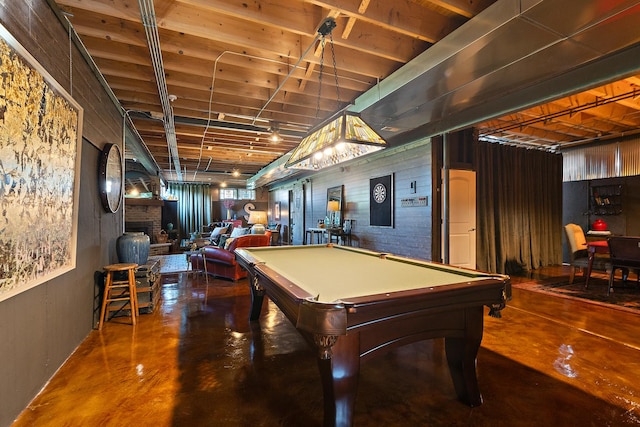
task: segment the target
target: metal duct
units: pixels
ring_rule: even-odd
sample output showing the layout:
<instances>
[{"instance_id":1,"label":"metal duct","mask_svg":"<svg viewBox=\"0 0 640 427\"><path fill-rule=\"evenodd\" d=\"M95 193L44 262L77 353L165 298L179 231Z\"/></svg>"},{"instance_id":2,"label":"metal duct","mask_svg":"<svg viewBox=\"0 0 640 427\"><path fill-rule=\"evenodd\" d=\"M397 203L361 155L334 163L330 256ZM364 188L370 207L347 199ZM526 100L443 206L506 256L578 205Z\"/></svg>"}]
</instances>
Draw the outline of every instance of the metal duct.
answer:
<instances>
[{"instance_id":1,"label":"metal duct","mask_svg":"<svg viewBox=\"0 0 640 427\"><path fill-rule=\"evenodd\" d=\"M510 113L637 73L640 68L640 33L637 26L640 21L640 3L636 0L499 0L359 98L352 110L361 113L363 118L380 130L381 135L392 143L407 141L463 128L488 119Z\"/></svg>"},{"instance_id":2,"label":"metal duct","mask_svg":"<svg viewBox=\"0 0 640 427\"><path fill-rule=\"evenodd\" d=\"M163 121L169 153L178 180L182 182L182 175L179 158L175 129L174 116L173 111L169 97L166 81L157 25L153 3L153 0L138 0L142 22L144 26L146 34L148 46L150 52L160 99L163 111L164 119Z\"/></svg>"}]
</instances>

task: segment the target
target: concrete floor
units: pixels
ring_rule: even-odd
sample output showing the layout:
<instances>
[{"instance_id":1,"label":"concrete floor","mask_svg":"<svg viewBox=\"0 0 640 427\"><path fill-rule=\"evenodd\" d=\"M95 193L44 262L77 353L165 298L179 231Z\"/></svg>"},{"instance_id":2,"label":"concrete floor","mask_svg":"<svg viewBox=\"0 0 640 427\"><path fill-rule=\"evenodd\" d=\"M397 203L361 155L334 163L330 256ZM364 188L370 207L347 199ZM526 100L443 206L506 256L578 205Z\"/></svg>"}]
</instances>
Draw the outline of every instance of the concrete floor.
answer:
<instances>
[{"instance_id":1,"label":"concrete floor","mask_svg":"<svg viewBox=\"0 0 640 427\"><path fill-rule=\"evenodd\" d=\"M127 317L107 321L101 332L94 330L13 425L19 426L322 426L322 392L314 353L276 306L268 302L259 323L248 322L250 299L247 281L210 280L207 289L203 278L179 274L163 276L162 300L153 313L141 315L138 325L132 328ZM402 347L365 363L361 370L354 425L361 426L619 426L640 424L640 315L521 289L513 289L513 298L499 320L485 315L485 332L477 363L479 383L484 400L483 406L471 408L457 401L447 367L442 339L426 341ZM557 268L535 273L540 276L569 273ZM513 283L532 280L513 277Z\"/></svg>"}]
</instances>

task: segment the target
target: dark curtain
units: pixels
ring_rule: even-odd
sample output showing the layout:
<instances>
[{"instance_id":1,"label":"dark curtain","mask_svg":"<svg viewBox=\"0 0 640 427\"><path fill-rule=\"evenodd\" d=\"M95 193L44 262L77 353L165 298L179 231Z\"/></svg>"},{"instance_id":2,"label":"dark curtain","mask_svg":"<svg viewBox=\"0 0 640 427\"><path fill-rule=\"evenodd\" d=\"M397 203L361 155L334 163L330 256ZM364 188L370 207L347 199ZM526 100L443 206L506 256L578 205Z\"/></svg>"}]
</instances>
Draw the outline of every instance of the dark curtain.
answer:
<instances>
[{"instance_id":1,"label":"dark curtain","mask_svg":"<svg viewBox=\"0 0 640 427\"><path fill-rule=\"evenodd\" d=\"M497 144L478 142L477 147L478 225L477 254L478 268L485 271L512 274L545 266L562 264L562 155L536 150L530 150Z\"/></svg>"},{"instance_id":2,"label":"dark curtain","mask_svg":"<svg viewBox=\"0 0 640 427\"><path fill-rule=\"evenodd\" d=\"M177 205L178 215L180 226L180 234L185 239L191 232L202 232L202 225L207 225L211 223L211 186L206 184L182 183L168 183L167 187L167 191L178 200Z\"/></svg>"}]
</instances>

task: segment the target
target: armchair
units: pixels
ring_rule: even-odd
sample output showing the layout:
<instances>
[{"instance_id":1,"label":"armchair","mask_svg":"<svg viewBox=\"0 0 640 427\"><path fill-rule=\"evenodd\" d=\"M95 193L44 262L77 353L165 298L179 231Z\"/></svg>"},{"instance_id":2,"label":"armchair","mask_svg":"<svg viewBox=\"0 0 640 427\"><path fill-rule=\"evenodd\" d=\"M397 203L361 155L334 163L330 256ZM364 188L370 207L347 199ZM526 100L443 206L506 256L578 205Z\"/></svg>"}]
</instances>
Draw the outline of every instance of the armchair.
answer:
<instances>
[{"instance_id":1,"label":"armchair","mask_svg":"<svg viewBox=\"0 0 640 427\"><path fill-rule=\"evenodd\" d=\"M240 267L235 258L235 248L250 247L269 246L271 241L271 232L267 230L264 234L249 234L233 238L226 249L214 246L205 246L199 256L192 257L193 269L198 270L205 271L203 263L206 262L206 272L214 276L230 279L236 281L247 276L247 271Z\"/></svg>"}]
</instances>

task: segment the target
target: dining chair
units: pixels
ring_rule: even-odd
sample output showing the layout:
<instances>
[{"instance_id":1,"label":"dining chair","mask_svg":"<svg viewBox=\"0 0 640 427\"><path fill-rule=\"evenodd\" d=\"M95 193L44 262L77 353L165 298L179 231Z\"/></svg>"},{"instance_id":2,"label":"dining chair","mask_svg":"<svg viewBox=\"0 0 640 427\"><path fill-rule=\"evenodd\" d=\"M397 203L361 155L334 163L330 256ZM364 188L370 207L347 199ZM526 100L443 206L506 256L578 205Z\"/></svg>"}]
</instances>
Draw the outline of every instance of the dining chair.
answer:
<instances>
[{"instance_id":1,"label":"dining chair","mask_svg":"<svg viewBox=\"0 0 640 427\"><path fill-rule=\"evenodd\" d=\"M565 226L565 231L569 248L570 259L569 263L571 267L569 280L569 284L572 284L574 280L576 271L580 270L585 277L585 272L588 266L588 254L585 235L582 227L576 224L570 223ZM592 270L608 271L610 268L609 257L596 257L593 261Z\"/></svg>"},{"instance_id":2,"label":"dining chair","mask_svg":"<svg viewBox=\"0 0 640 427\"><path fill-rule=\"evenodd\" d=\"M628 276L629 270L635 270L637 276L640 269L640 237L622 236L610 236L608 240L611 264L611 268L607 293L608 296L613 289L615 273L616 269L621 269L624 282ZM640 282L640 276L637 280Z\"/></svg>"}]
</instances>

